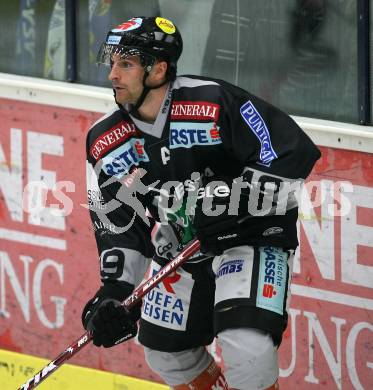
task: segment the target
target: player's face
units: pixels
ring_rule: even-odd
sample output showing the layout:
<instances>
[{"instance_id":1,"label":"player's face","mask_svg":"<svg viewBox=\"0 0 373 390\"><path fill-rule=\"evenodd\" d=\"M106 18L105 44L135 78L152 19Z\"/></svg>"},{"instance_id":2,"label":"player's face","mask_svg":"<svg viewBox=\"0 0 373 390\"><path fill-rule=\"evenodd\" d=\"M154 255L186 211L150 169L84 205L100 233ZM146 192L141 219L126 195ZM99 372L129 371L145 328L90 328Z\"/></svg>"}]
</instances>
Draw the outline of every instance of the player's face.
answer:
<instances>
[{"instance_id":1,"label":"player's face","mask_svg":"<svg viewBox=\"0 0 373 390\"><path fill-rule=\"evenodd\" d=\"M116 93L116 99L118 103L123 104L129 103L132 104L136 103L142 92L143 88L143 83L144 69L141 65L140 60L138 56L132 56L124 59L117 55L113 55L111 63L111 70L108 77L111 82Z\"/></svg>"}]
</instances>

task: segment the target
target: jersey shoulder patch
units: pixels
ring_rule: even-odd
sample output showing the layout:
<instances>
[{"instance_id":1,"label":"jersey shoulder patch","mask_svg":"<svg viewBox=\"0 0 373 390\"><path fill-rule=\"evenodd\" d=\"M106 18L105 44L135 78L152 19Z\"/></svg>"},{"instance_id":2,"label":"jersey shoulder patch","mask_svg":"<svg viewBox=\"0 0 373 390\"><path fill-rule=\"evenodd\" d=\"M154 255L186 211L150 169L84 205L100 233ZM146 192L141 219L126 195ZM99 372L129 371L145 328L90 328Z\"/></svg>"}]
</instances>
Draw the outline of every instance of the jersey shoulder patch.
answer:
<instances>
[{"instance_id":1,"label":"jersey shoulder patch","mask_svg":"<svg viewBox=\"0 0 373 390\"><path fill-rule=\"evenodd\" d=\"M278 157L272 146L270 134L269 130L266 123L252 102L249 100L240 107L240 113L242 117L251 130L258 139L261 145L258 163L265 166L269 167L272 161Z\"/></svg>"}]
</instances>

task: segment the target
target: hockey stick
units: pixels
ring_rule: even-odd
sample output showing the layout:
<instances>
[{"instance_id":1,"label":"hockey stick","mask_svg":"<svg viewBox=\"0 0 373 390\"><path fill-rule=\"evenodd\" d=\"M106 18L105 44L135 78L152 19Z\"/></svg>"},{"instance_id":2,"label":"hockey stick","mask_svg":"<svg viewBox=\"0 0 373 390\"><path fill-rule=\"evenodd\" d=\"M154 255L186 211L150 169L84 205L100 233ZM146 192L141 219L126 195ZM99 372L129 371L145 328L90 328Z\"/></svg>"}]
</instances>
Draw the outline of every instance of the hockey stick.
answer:
<instances>
[{"instance_id":1,"label":"hockey stick","mask_svg":"<svg viewBox=\"0 0 373 390\"><path fill-rule=\"evenodd\" d=\"M185 262L200 249L200 241L196 239L189 243L177 256L158 271L155 275L144 282L134 290L132 294L126 298L122 304L129 308L137 303L151 290L155 287L166 277ZM30 390L35 388L50 375L92 340L92 335L90 332L86 332L55 359L50 362L40 371L18 389L19 390Z\"/></svg>"}]
</instances>

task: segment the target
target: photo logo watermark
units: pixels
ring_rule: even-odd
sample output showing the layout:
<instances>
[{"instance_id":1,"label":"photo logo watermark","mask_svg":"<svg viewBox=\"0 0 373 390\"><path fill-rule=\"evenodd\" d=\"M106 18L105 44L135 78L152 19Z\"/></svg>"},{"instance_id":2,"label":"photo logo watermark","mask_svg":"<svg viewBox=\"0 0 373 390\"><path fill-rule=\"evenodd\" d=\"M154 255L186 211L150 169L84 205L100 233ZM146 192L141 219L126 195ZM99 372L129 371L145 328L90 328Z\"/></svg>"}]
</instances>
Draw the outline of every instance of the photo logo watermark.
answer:
<instances>
[{"instance_id":1,"label":"photo logo watermark","mask_svg":"<svg viewBox=\"0 0 373 390\"><path fill-rule=\"evenodd\" d=\"M105 175L104 181L99 184L100 173L102 172L102 162L100 161L87 171L87 203L79 205L90 211L93 222L93 229L111 234L121 234L130 229L137 218L149 227L151 225L146 207L147 202L152 201L152 208L157 210L157 215L161 224L169 224L170 221L186 228L191 224L197 210L207 217L216 217L224 214L228 216L261 216L284 215L299 204L314 208L324 205L328 200L327 213L332 217L346 216L351 211L351 202L346 193L352 193L354 189L352 183L345 181L334 182L332 188L321 181L310 181L304 184L302 180L290 180L251 169L246 169L242 175L234 179L224 180L217 177L206 177L197 172L193 172L190 177L182 182L176 181L168 181L161 184L159 180L146 185L146 169L136 167L132 172L119 177ZM35 181L27 184L23 193L23 210L31 215L35 223L47 212L56 217L68 217L73 211L74 204L69 194L75 192L77 186L71 181L58 181L51 190L43 181ZM57 202L51 202L47 207L47 199L53 199ZM309 211L303 207L303 214Z\"/></svg>"}]
</instances>

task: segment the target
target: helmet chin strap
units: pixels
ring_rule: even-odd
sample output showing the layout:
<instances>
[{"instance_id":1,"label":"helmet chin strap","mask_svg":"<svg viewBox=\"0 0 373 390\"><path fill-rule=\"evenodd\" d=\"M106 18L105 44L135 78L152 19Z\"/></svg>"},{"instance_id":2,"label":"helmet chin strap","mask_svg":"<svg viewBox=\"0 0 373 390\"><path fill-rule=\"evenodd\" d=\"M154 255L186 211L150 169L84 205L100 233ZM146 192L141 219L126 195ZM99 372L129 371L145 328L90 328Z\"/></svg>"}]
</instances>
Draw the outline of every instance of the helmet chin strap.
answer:
<instances>
[{"instance_id":1,"label":"helmet chin strap","mask_svg":"<svg viewBox=\"0 0 373 390\"><path fill-rule=\"evenodd\" d=\"M151 88L145 84L146 82L146 80L149 75L149 72L146 68L145 71L143 79L143 88L142 92L140 96L131 110L131 113L135 113L143 103Z\"/></svg>"},{"instance_id":2,"label":"helmet chin strap","mask_svg":"<svg viewBox=\"0 0 373 390\"><path fill-rule=\"evenodd\" d=\"M145 68L145 71L143 79L143 89L141 95L133 106L130 111L131 114L135 114L143 103L150 90L159 88L166 84L169 81L167 77L163 82L158 85L154 86L147 86L146 84L146 80L149 75L149 67ZM114 89L114 96L116 104L118 105L121 110L125 110L124 109L123 105L119 103L116 99L116 94Z\"/></svg>"}]
</instances>

